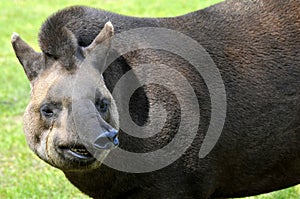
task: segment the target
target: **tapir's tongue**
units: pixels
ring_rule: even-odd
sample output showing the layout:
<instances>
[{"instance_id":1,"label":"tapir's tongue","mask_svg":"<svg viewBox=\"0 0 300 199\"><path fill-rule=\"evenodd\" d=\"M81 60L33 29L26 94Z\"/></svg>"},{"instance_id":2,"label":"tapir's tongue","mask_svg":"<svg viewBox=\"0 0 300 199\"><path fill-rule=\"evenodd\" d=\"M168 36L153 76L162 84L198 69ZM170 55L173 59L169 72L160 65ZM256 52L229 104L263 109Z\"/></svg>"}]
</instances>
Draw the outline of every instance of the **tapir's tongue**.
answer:
<instances>
[{"instance_id":1,"label":"tapir's tongue","mask_svg":"<svg viewBox=\"0 0 300 199\"><path fill-rule=\"evenodd\" d=\"M107 137L108 132L118 132L102 119L95 106L91 100L83 99L85 100L78 100L72 103L72 115L75 125L76 131L80 139L80 141L88 150L95 158L105 158L103 154L107 155L109 151L108 149L112 149L114 146L114 140L110 140L108 135ZM117 141L116 135L114 137ZM102 145L98 144L101 143Z\"/></svg>"}]
</instances>

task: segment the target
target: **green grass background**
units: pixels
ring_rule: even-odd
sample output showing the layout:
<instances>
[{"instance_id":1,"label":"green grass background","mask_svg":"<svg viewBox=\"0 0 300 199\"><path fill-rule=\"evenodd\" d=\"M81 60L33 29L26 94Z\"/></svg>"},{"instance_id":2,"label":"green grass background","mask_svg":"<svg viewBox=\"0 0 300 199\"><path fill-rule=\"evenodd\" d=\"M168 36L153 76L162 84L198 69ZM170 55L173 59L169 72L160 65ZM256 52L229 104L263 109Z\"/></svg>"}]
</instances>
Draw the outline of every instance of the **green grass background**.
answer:
<instances>
[{"instance_id":1,"label":"green grass background","mask_svg":"<svg viewBox=\"0 0 300 199\"><path fill-rule=\"evenodd\" d=\"M29 100L30 87L22 68L15 56L10 43L10 37L13 32L17 32L24 39L38 51L38 47L37 36L40 26L47 17L54 12L67 6L74 5L86 5L100 8L127 15L154 17L179 15L205 7L220 1L221 0L179 0L175 1L167 0L95 0L91 1L75 0L54 0L50 1L42 0L2 0L0 3L0 198L89 198L81 193L66 180L62 172L48 165L39 159L31 152L26 143L22 130L22 115ZM300 186L296 186L291 188L255 197L251 197L251 199L279 199L300 198Z\"/></svg>"}]
</instances>

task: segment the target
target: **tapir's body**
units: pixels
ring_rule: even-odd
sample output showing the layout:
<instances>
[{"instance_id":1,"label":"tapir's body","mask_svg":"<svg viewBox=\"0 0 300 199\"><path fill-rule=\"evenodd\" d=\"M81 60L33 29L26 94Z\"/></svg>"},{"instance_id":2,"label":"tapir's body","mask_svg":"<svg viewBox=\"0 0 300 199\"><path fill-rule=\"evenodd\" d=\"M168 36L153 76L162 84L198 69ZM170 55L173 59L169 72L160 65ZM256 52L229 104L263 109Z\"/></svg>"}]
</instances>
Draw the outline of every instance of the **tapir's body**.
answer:
<instances>
[{"instance_id":1,"label":"tapir's body","mask_svg":"<svg viewBox=\"0 0 300 199\"><path fill-rule=\"evenodd\" d=\"M199 151L208 127L211 115L210 95L204 81L187 61L173 54L154 49L140 50L122 56L109 67L103 74L105 85L111 93L116 82L129 69L139 67L140 63L166 64L180 72L187 78L195 90L199 103L201 117L198 133L191 145L181 157L169 166L153 172L136 174L118 171L103 165L89 169L65 167L63 161L55 161L48 149L40 150L35 147L41 138L31 139L34 129L50 128L42 126L39 109L34 114L29 107L24 119L25 125L24 129L30 146L42 159L63 170L69 180L84 193L96 198L199 198L240 197L268 192L295 185L300 183L300 25L300 0L230 0L205 9L175 18L136 18L123 16L99 10L83 7L75 7L60 11L48 19L41 29L40 42L43 53L43 62L50 65L63 58L64 54L55 53L59 51L60 44L55 38L59 37L54 30L64 26L73 33L79 46L89 46L107 21L111 21L116 33L140 27L163 27L183 33L195 40L205 48L218 68L225 86L227 101L226 119L221 136L212 151L203 159L199 159ZM130 151L144 152L157 149L168 143L176 132L180 121L180 107L174 96L163 88L156 85L148 85L134 94L130 103L131 116L137 124L143 125L147 122L149 107L157 102L161 102L168 113L165 127L157 135L145 140L135 139L121 132L119 134L120 147ZM31 106L36 107L45 100L42 96L52 95L53 85L39 83L55 79L52 83L61 90L70 90L68 82L72 81L72 74L76 73L76 69L60 66L38 68L35 73L29 70L18 51L18 38L14 38L13 42L17 55L24 67L33 87ZM57 117L51 128L65 126L64 135L72 128L68 113L63 111L64 117ZM60 96L51 96L59 101L67 92L61 92ZM72 101L64 102L61 106L65 107ZM54 79L54 73L62 78ZM43 90L44 94L37 94L39 90ZM48 153L44 157L41 153Z\"/></svg>"}]
</instances>

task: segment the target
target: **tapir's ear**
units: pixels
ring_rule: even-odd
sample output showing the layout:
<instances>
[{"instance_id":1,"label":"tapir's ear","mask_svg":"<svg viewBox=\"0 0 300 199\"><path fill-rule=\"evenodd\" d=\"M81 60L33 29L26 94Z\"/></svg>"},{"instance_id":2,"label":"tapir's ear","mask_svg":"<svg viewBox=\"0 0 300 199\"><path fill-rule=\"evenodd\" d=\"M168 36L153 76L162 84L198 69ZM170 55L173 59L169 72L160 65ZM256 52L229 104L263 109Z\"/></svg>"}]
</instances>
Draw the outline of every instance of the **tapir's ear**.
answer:
<instances>
[{"instance_id":1,"label":"tapir's ear","mask_svg":"<svg viewBox=\"0 0 300 199\"><path fill-rule=\"evenodd\" d=\"M11 42L16 55L24 69L25 72L27 76L30 81L34 80L43 70L45 67L44 59L42 53L38 53L31 48L27 43L20 38L18 34L14 33L13 34L11 38Z\"/></svg>"},{"instance_id":2,"label":"tapir's ear","mask_svg":"<svg viewBox=\"0 0 300 199\"><path fill-rule=\"evenodd\" d=\"M104 68L109 51L111 47L111 38L114 34L114 28L111 22L110 21L106 23L101 31L96 37L90 45L83 49L83 53L85 57L85 62L90 62L91 64L99 69L101 73L105 70Z\"/></svg>"}]
</instances>

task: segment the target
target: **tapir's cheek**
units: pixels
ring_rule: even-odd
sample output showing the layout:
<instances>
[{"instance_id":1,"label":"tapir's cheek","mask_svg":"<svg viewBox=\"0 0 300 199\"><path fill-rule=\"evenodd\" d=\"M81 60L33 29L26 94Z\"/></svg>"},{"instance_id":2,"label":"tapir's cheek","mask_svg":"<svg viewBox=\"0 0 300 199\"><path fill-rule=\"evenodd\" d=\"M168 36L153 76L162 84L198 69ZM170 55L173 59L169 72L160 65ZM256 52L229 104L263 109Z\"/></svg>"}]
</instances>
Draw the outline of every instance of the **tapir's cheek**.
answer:
<instances>
[{"instance_id":1,"label":"tapir's cheek","mask_svg":"<svg viewBox=\"0 0 300 199\"><path fill-rule=\"evenodd\" d=\"M53 153L51 152L52 150L47 149L47 146L53 146L53 144L49 142L53 141L52 140L51 135L51 130L49 129L45 129L43 123L40 118L40 115L34 111L33 110L31 105L29 105L26 110L23 119L23 126L26 139L27 143L32 151L39 157L50 164L54 164L50 157Z\"/></svg>"},{"instance_id":2,"label":"tapir's cheek","mask_svg":"<svg viewBox=\"0 0 300 199\"><path fill-rule=\"evenodd\" d=\"M29 104L26 109L25 113L23 117L23 126L26 139L28 144L32 150L36 152L37 149L41 144L43 140L42 135L45 130L40 119L40 115L35 110L33 105Z\"/></svg>"}]
</instances>

